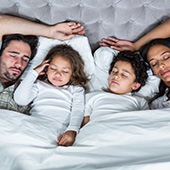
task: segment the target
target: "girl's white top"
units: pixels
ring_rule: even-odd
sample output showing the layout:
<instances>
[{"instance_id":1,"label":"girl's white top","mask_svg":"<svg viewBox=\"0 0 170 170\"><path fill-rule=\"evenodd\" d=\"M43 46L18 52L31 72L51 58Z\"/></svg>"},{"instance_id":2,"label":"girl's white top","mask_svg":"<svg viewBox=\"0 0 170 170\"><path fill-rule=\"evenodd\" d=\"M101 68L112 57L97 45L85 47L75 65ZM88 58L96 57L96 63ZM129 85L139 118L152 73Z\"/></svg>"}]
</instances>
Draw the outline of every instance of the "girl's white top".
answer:
<instances>
[{"instance_id":1,"label":"girl's white top","mask_svg":"<svg viewBox=\"0 0 170 170\"><path fill-rule=\"evenodd\" d=\"M37 117L42 118L49 119L49 121L57 121L55 122L61 124L61 129L66 131L71 130L78 132L84 115L84 89L81 87L69 85L69 86L60 87L56 87L52 85L39 80L36 80L38 76L37 72L35 70L31 70L26 76L16 90L14 94L14 98L17 104L20 105L28 105L31 101L31 107L30 114Z\"/></svg>"}]
</instances>

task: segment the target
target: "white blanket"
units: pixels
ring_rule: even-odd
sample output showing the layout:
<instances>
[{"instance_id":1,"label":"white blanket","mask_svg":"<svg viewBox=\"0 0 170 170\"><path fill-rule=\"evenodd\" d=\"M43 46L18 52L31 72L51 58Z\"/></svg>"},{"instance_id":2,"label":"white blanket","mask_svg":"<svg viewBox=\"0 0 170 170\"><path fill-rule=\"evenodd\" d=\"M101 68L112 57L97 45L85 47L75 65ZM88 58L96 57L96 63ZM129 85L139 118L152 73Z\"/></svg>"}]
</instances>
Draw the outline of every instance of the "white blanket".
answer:
<instances>
[{"instance_id":1,"label":"white blanket","mask_svg":"<svg viewBox=\"0 0 170 170\"><path fill-rule=\"evenodd\" d=\"M55 122L49 122L49 120L39 119L29 116L24 115L19 113L5 110L0 110L0 169L5 170L43 170L47 169L54 170L91 170L95 169L112 170L170 170L170 109L165 109L163 110L152 110L120 113L102 116L91 121L81 129L78 135L74 146L68 147L56 146L56 139L59 132L56 131L57 126Z\"/></svg>"}]
</instances>

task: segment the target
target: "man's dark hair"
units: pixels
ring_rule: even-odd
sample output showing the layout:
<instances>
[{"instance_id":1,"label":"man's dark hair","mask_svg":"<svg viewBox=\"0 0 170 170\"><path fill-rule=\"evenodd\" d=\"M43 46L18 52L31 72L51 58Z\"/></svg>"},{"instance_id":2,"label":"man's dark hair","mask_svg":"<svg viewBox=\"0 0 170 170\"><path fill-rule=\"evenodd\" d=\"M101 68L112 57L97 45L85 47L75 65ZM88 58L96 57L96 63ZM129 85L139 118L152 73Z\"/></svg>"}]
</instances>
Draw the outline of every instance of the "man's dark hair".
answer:
<instances>
[{"instance_id":1,"label":"man's dark hair","mask_svg":"<svg viewBox=\"0 0 170 170\"><path fill-rule=\"evenodd\" d=\"M38 41L38 37L34 35L30 35L14 34L5 34L7 35L3 35L2 39L2 43L0 51L0 56L2 55L3 51L8 45L11 41L15 40L16 41L22 41L26 43L30 46L31 50L31 55L30 60L32 60L36 54L37 53Z\"/></svg>"},{"instance_id":2,"label":"man's dark hair","mask_svg":"<svg viewBox=\"0 0 170 170\"><path fill-rule=\"evenodd\" d=\"M130 63L133 69L134 69L134 73L136 77L135 83L136 82L137 82L141 84L141 86L144 86L148 77L147 71L147 67L143 59L140 55L140 54L136 52L126 51L122 51L118 53L117 56L114 57L110 66L109 73L110 74L116 62L120 61L124 61ZM134 91L139 91L140 88L136 90Z\"/></svg>"}]
</instances>

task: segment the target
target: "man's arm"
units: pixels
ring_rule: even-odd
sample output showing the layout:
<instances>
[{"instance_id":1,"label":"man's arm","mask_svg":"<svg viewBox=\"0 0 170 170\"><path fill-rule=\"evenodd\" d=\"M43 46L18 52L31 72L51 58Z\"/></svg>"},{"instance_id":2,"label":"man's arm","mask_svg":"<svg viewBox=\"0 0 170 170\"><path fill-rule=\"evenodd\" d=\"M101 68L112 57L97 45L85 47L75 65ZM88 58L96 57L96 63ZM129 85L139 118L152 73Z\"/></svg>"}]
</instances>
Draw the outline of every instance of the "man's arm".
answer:
<instances>
[{"instance_id":1,"label":"man's arm","mask_svg":"<svg viewBox=\"0 0 170 170\"><path fill-rule=\"evenodd\" d=\"M111 36L110 36L107 38L102 39L102 41L100 43L101 46L107 46L113 49L120 51L126 50L135 51L139 50L143 45L147 43L153 39L158 38L165 38L170 37L170 19L156 27L150 31L142 37L135 42L133 42L126 40L120 40Z\"/></svg>"},{"instance_id":2,"label":"man's arm","mask_svg":"<svg viewBox=\"0 0 170 170\"><path fill-rule=\"evenodd\" d=\"M23 34L30 35L28 34L34 35L41 36L58 39L61 40L65 40L73 38L76 34L82 35L85 33L84 28L80 23L73 22L61 23L56 24L51 26L49 25L41 24L33 21L18 17L7 15L0 15L0 40L1 40L3 35L6 34L18 33Z\"/></svg>"}]
</instances>

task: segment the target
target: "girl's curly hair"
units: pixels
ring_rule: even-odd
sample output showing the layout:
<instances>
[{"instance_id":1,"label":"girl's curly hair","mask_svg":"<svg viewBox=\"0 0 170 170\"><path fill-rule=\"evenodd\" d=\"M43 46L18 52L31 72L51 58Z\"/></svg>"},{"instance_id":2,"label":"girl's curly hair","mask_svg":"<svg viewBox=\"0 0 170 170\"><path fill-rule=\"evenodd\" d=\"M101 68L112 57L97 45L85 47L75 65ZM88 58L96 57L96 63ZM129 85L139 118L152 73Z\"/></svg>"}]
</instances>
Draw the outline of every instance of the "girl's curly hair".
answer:
<instances>
[{"instance_id":1,"label":"girl's curly hair","mask_svg":"<svg viewBox=\"0 0 170 170\"><path fill-rule=\"evenodd\" d=\"M60 44L62 45L57 45L52 48L47 54L44 60L49 60L49 64L51 62L54 57L58 56L62 57L61 56L69 62L71 66L73 74L72 75L70 80L67 85L77 85L83 87L86 91L87 87L87 82L89 81L88 77L85 72L84 69L84 63L79 53L75 50L69 45L65 44ZM41 80L45 80L47 79L46 75L40 75L38 78Z\"/></svg>"},{"instance_id":2,"label":"girl's curly hair","mask_svg":"<svg viewBox=\"0 0 170 170\"><path fill-rule=\"evenodd\" d=\"M136 77L135 83L136 82L137 82L141 84L141 86L144 86L148 77L147 70L147 66L144 61L142 57L141 57L139 53L135 52L127 51L122 51L118 53L117 56L114 57L110 66L109 73L110 74L116 62L120 61L124 61L130 63L133 69L134 69L134 73ZM141 87L136 90L134 91L139 91L139 90Z\"/></svg>"}]
</instances>

